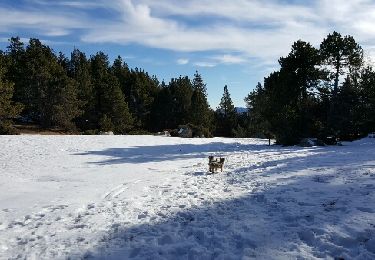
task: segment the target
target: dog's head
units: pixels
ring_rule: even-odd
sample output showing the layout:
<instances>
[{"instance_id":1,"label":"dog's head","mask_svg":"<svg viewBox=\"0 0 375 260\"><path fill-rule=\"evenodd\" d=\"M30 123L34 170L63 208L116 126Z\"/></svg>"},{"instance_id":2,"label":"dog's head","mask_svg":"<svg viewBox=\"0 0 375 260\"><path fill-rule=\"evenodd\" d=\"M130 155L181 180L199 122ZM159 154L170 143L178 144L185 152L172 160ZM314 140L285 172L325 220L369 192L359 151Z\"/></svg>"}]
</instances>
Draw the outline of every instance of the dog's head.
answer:
<instances>
[{"instance_id":1,"label":"dog's head","mask_svg":"<svg viewBox=\"0 0 375 260\"><path fill-rule=\"evenodd\" d=\"M209 157L209 162L212 162L214 160L214 156L209 156L208 159Z\"/></svg>"}]
</instances>

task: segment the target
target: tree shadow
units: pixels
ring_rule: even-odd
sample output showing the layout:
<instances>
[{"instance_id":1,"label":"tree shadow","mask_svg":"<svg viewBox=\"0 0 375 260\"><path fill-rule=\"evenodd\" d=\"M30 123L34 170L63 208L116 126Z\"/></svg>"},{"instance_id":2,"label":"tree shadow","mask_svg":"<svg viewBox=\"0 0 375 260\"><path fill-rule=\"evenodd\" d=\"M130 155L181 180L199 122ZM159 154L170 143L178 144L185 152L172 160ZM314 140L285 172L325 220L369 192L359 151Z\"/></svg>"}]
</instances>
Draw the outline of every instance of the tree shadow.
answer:
<instances>
[{"instance_id":1,"label":"tree shadow","mask_svg":"<svg viewBox=\"0 0 375 260\"><path fill-rule=\"evenodd\" d=\"M266 160L260 163L234 169L232 172L233 174L246 173L251 172L266 175L278 174L287 171L292 173L307 169L314 170L320 170L320 168L328 169L332 167L336 167L344 169L349 167L357 166L361 168L375 168L373 163L374 161L373 156L375 153L375 147L366 146L366 151L361 151L362 145L368 145L368 143L364 143L353 149L353 147L348 148L348 146L338 146L316 147L306 148L296 147L284 149L283 147L280 147L279 153L285 155L291 154L292 156L288 158ZM278 150L269 150L270 153ZM276 156L279 154L272 154L272 156ZM368 163L372 161L372 165ZM305 152L309 153L307 156Z\"/></svg>"},{"instance_id":2,"label":"tree shadow","mask_svg":"<svg viewBox=\"0 0 375 260\"><path fill-rule=\"evenodd\" d=\"M137 163L156 162L171 161L185 159L203 158L211 154L218 156L223 153L226 153L234 151L238 152L247 150L251 150L259 152L270 149L275 149L265 145L242 145L235 142L231 143L215 142L205 144L186 144L164 145L142 146L136 146L125 148L111 148L99 151L90 151L83 153L77 153L74 155L85 156L101 156L108 157L108 159L94 162L90 162L91 164L104 165L111 165L129 163Z\"/></svg>"},{"instance_id":3,"label":"tree shadow","mask_svg":"<svg viewBox=\"0 0 375 260\"><path fill-rule=\"evenodd\" d=\"M331 258L340 259L375 259L375 227L374 222L375 194L374 175L363 172L352 172L357 168L362 171L361 165L373 165L372 150L367 149L368 155L357 157L359 150L336 148L319 149L319 153L296 159L291 158L266 162L262 165L246 167L225 173L220 176L205 175L201 172L191 173L191 178L208 182L214 182L216 178L226 178L227 186L213 185L211 192L220 194L215 198L210 198L210 193L199 192L199 186L187 188L187 196L181 200L180 194L171 194L172 198L177 198L186 204L185 210L178 205L160 204L160 208L154 208L155 212L142 212L139 225L120 223L110 228L110 232L103 235L102 244L86 253L85 258L106 259L239 259L246 258L279 259ZM267 183L261 178L252 178L259 173L269 176L281 174L279 178ZM309 170L311 174L293 175L293 172ZM240 191L237 196L230 195L228 188ZM350 172L340 172L339 167L352 167ZM327 172L330 167L336 167L339 171ZM205 152L214 152L208 148ZM163 156L156 160L164 160Z\"/></svg>"},{"instance_id":4,"label":"tree shadow","mask_svg":"<svg viewBox=\"0 0 375 260\"><path fill-rule=\"evenodd\" d=\"M315 192L309 191L306 195L296 199L301 192L300 183L296 183L274 187L266 192L255 192L249 195L224 201L209 202L204 206L175 212L170 215L161 208L159 214L169 216L165 218L156 216L156 220L135 226L115 226L105 237L103 245L86 253L86 258L105 259L242 259L243 257L269 259L301 259L313 257L319 258L352 259L374 259L375 253L372 243L375 238L375 228L368 223L362 223L363 226L357 227L350 221L362 215L369 216L375 212L372 208L374 203L365 208L356 206L357 200L350 201L341 198L342 193L350 191L343 186L331 186L327 183L318 184L330 186ZM329 188L330 196L319 199L312 199L319 193L325 192ZM374 193L366 195L364 199L370 198ZM290 197L280 194L291 193Z\"/></svg>"}]
</instances>

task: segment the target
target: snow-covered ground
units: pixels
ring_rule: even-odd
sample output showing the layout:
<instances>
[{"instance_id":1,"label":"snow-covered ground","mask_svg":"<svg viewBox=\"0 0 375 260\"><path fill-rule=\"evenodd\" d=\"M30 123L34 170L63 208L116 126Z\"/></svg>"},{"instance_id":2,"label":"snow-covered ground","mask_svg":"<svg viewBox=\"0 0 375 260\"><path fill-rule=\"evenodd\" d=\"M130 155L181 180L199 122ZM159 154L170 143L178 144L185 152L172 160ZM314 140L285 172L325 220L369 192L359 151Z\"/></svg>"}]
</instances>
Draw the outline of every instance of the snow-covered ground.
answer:
<instances>
[{"instance_id":1,"label":"snow-covered ground","mask_svg":"<svg viewBox=\"0 0 375 260\"><path fill-rule=\"evenodd\" d=\"M268 259L375 259L375 139L369 138L335 147L316 147L310 148L267 146L267 140L245 139L186 139L144 136L0 136L0 259L82 259L245 259L249 258ZM224 173L208 174L208 155L226 157Z\"/></svg>"}]
</instances>

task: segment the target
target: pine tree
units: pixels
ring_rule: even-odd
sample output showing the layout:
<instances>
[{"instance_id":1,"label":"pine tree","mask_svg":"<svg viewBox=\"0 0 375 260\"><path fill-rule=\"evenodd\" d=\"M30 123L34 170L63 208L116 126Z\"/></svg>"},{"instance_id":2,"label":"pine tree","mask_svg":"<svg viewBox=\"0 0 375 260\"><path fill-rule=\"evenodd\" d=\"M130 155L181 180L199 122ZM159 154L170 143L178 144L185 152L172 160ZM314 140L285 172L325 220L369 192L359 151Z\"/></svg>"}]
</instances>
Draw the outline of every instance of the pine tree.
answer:
<instances>
[{"instance_id":1,"label":"pine tree","mask_svg":"<svg viewBox=\"0 0 375 260\"><path fill-rule=\"evenodd\" d=\"M171 95L172 101L169 108L171 111L171 121L170 123L173 128L177 128L180 125L184 125L189 123L189 113L191 106L191 99L193 92L193 88L190 80L187 76L183 77L180 76L179 78L173 79L170 82L168 86L170 95Z\"/></svg>"},{"instance_id":2,"label":"pine tree","mask_svg":"<svg viewBox=\"0 0 375 260\"><path fill-rule=\"evenodd\" d=\"M92 82L90 65L90 61L86 59L86 55L77 49L73 49L75 50L71 53L71 58L69 62L68 68L68 76L74 79L77 85L77 96L79 101L80 109L84 112L76 120L77 127L82 130L92 130L96 129L97 125L96 126L97 120L95 110L95 97L94 88Z\"/></svg>"},{"instance_id":3,"label":"pine tree","mask_svg":"<svg viewBox=\"0 0 375 260\"><path fill-rule=\"evenodd\" d=\"M167 129L172 129L176 127L175 122L175 118L174 113L172 110L175 101L170 88L163 80L160 87L160 90L157 95L153 104L151 111L151 126L152 124L151 130L156 132L161 131Z\"/></svg>"},{"instance_id":4,"label":"pine tree","mask_svg":"<svg viewBox=\"0 0 375 260\"><path fill-rule=\"evenodd\" d=\"M126 98L129 105L129 108L135 120L135 126L138 128L144 128L148 129L152 127L150 125L151 113L151 109L155 98L159 90L159 82L156 77L152 77L146 72L137 68L131 70L127 76L125 82L120 82Z\"/></svg>"},{"instance_id":5,"label":"pine tree","mask_svg":"<svg viewBox=\"0 0 375 260\"><path fill-rule=\"evenodd\" d=\"M43 44L37 39L30 39L29 44L26 49L25 56L25 67L24 74L25 80L29 83L24 85L23 90L24 97L23 95L22 101L25 106L25 112L27 117L39 123L44 127L52 127L50 100L49 84L53 77L51 72L52 64L56 61L51 49Z\"/></svg>"},{"instance_id":6,"label":"pine tree","mask_svg":"<svg viewBox=\"0 0 375 260\"><path fill-rule=\"evenodd\" d=\"M66 74L66 72L59 64L55 63L55 67L52 73L52 77L48 84L49 102L49 106L45 106L50 110L50 116L44 120L51 120L47 125L61 127L67 130L75 130L76 128L74 121L77 117L81 115L83 111L80 108L80 103L78 99L78 92L77 85L76 81L70 78Z\"/></svg>"},{"instance_id":7,"label":"pine tree","mask_svg":"<svg viewBox=\"0 0 375 260\"><path fill-rule=\"evenodd\" d=\"M325 75L319 66L321 65L321 58L317 49L316 49L309 43L299 40L293 44L292 49L288 56L280 58L279 62L281 67L280 72L288 82L288 84L283 84L288 88L283 92L287 95L278 98L283 99L281 102L288 103L295 112L298 122L294 122L298 132L296 135L299 138L313 136L317 131L314 127L315 115L313 114L314 108L316 102L315 97L319 84Z\"/></svg>"},{"instance_id":8,"label":"pine tree","mask_svg":"<svg viewBox=\"0 0 375 260\"><path fill-rule=\"evenodd\" d=\"M200 74L199 74L197 70L192 83L193 91L191 99L191 106L189 114L189 121L194 125L205 128L209 129L211 127L210 116L210 108L207 99L207 95L206 84L204 84L203 80Z\"/></svg>"},{"instance_id":9,"label":"pine tree","mask_svg":"<svg viewBox=\"0 0 375 260\"><path fill-rule=\"evenodd\" d=\"M11 119L19 116L23 108L21 104L13 102L12 100L14 89L14 84L6 80L5 77L7 69L7 63L6 58L0 50L0 134L12 134Z\"/></svg>"},{"instance_id":10,"label":"pine tree","mask_svg":"<svg viewBox=\"0 0 375 260\"><path fill-rule=\"evenodd\" d=\"M367 67L361 72L359 82L360 94L359 109L361 117L360 121L361 133L365 135L371 132L375 132L375 72L372 67Z\"/></svg>"},{"instance_id":11,"label":"pine tree","mask_svg":"<svg viewBox=\"0 0 375 260\"><path fill-rule=\"evenodd\" d=\"M341 87L337 95L337 100L336 109L340 112L336 114L336 126L338 137L342 140L354 140L360 135L361 131L360 127L361 123L361 119L360 119L362 112L360 108L360 90L358 86L357 78L348 76Z\"/></svg>"},{"instance_id":12,"label":"pine tree","mask_svg":"<svg viewBox=\"0 0 375 260\"><path fill-rule=\"evenodd\" d=\"M268 101L268 97L266 95L265 90L260 81L255 88L245 99L246 104L248 109L249 119L249 135L253 137L261 137L272 138L275 136L271 133L269 120L266 115L265 111L269 110L268 106L270 105Z\"/></svg>"},{"instance_id":13,"label":"pine tree","mask_svg":"<svg viewBox=\"0 0 375 260\"><path fill-rule=\"evenodd\" d=\"M117 78L110 73L108 58L104 53L100 52L91 58L93 84L96 96L95 101L95 109L97 121L97 126L102 128L99 130L107 130L110 121L113 126L112 132L113 131L122 135L132 128L133 119L129 111L128 105L122 92Z\"/></svg>"},{"instance_id":14,"label":"pine tree","mask_svg":"<svg viewBox=\"0 0 375 260\"><path fill-rule=\"evenodd\" d=\"M17 102L26 103L29 94L27 90L28 90L28 82L26 78L25 50L24 44L19 37L12 37L9 41L9 45L6 53L9 60L9 64L6 76L7 79L14 83L14 93L13 100Z\"/></svg>"},{"instance_id":15,"label":"pine tree","mask_svg":"<svg viewBox=\"0 0 375 260\"><path fill-rule=\"evenodd\" d=\"M334 125L337 123L337 97L339 90L339 84L340 76L346 77L348 75L360 69L363 63L363 52L362 48L358 45L352 36L348 36L342 37L338 32L334 32L328 35L326 39L324 39L320 46L320 52L325 65L333 69L329 71L330 75L329 80L333 80L333 86L332 95L328 117L328 127L334 130L338 128Z\"/></svg>"},{"instance_id":16,"label":"pine tree","mask_svg":"<svg viewBox=\"0 0 375 260\"><path fill-rule=\"evenodd\" d=\"M236 111L229 93L227 85L225 85L224 88L224 92L220 102L219 106L216 111L216 120L217 124L216 129L217 134L223 136L228 137L233 136L233 131L236 125L237 117Z\"/></svg>"},{"instance_id":17,"label":"pine tree","mask_svg":"<svg viewBox=\"0 0 375 260\"><path fill-rule=\"evenodd\" d=\"M77 100L76 89L76 84L69 79L65 71L58 62L58 59L50 48L44 45L37 39L30 39L29 44L26 49L25 56L25 62L24 77L28 84L23 86L24 95L22 99L26 109L26 115L38 122L41 126L46 128L55 127L62 127L69 130L74 130L75 126L72 120L80 114Z\"/></svg>"}]
</instances>

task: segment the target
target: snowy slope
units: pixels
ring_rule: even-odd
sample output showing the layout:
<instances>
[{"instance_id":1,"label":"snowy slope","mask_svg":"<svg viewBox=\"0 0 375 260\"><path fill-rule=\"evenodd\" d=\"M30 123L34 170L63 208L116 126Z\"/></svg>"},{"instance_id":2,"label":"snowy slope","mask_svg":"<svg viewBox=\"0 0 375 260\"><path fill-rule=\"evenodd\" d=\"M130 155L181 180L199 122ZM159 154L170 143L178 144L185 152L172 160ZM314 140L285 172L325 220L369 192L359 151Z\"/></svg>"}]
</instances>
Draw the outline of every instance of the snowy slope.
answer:
<instances>
[{"instance_id":1,"label":"snowy slope","mask_svg":"<svg viewBox=\"0 0 375 260\"><path fill-rule=\"evenodd\" d=\"M244 259L248 258L269 259L313 259L318 258L375 259L375 139L365 139L339 147L287 148L266 146L268 140L244 139L188 139L142 136L0 136L0 259L26 258L31 259L81 259ZM223 156L227 159L224 172L212 175L207 174L207 159L208 155Z\"/></svg>"}]
</instances>

